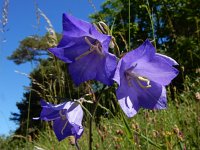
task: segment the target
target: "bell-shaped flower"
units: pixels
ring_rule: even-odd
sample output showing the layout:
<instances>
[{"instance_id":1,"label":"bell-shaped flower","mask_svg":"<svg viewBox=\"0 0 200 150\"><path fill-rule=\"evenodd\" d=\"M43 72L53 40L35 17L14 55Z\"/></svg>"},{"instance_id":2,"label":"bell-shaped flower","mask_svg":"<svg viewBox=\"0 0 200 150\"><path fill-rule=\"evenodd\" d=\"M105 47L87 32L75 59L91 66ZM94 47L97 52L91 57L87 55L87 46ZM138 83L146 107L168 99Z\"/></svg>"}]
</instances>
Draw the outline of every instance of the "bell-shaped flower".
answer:
<instances>
[{"instance_id":1,"label":"bell-shaped flower","mask_svg":"<svg viewBox=\"0 0 200 150\"><path fill-rule=\"evenodd\" d=\"M79 103L75 102L67 102L56 105L46 102L43 100L41 100L42 111L41 112L39 119L47 121L53 121L53 129L56 136L59 141L63 140L64 139L69 136L74 136L76 140L80 138L82 134L84 129L83 130L82 122L83 116L83 112L82 108Z\"/></svg>"},{"instance_id":2,"label":"bell-shaped flower","mask_svg":"<svg viewBox=\"0 0 200 150\"><path fill-rule=\"evenodd\" d=\"M169 57L156 53L156 50L149 40L146 40L143 44L136 49L129 52L121 58L119 62L114 76L114 80L118 83L119 87L116 91L117 98L122 109L128 117L132 117L137 113L140 108L153 109L162 109L166 108L167 104L166 91L165 86L169 84L177 75L179 71L172 65L178 65L176 61Z\"/></svg>"},{"instance_id":3,"label":"bell-shaped flower","mask_svg":"<svg viewBox=\"0 0 200 150\"><path fill-rule=\"evenodd\" d=\"M117 64L117 58L112 54L108 52L110 42L111 40L111 36L106 35L99 32L91 23L80 20L72 16L67 14L63 14L63 33L62 38L58 45L54 48L50 48L49 51L64 62L69 63L69 72L75 84L77 85L88 80L97 80L107 85L113 85L113 79L112 81Z\"/></svg>"}]
</instances>

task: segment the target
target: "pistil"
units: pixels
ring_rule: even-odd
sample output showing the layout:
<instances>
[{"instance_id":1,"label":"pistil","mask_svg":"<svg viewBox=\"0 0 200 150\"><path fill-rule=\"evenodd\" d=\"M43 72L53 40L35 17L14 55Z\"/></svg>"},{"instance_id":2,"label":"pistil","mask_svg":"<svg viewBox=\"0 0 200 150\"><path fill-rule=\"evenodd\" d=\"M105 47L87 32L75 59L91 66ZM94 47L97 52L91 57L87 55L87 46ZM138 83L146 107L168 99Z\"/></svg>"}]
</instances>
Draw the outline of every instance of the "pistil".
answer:
<instances>
[{"instance_id":1,"label":"pistil","mask_svg":"<svg viewBox=\"0 0 200 150\"><path fill-rule=\"evenodd\" d=\"M66 117L65 112L64 110L60 110L59 113L60 116L62 120L66 120L66 121L61 131L62 136L64 131L64 130L66 127L68 123L68 121ZM64 115L63 113L64 111Z\"/></svg>"},{"instance_id":2,"label":"pistil","mask_svg":"<svg viewBox=\"0 0 200 150\"><path fill-rule=\"evenodd\" d=\"M67 126L68 122L68 120L67 120L64 125L61 131L62 136L63 134L64 130Z\"/></svg>"},{"instance_id":3,"label":"pistil","mask_svg":"<svg viewBox=\"0 0 200 150\"><path fill-rule=\"evenodd\" d=\"M127 79L128 83L129 86L133 86L131 81L134 79L135 81L136 79L136 81L141 88L145 89L146 88L150 88L151 87L150 82L150 80L148 78L141 76L136 75L133 71L134 69L137 65L137 64L131 67L125 71L125 78ZM142 82L145 82L146 84L147 85L143 85Z\"/></svg>"},{"instance_id":4,"label":"pistil","mask_svg":"<svg viewBox=\"0 0 200 150\"><path fill-rule=\"evenodd\" d=\"M86 43L90 46L89 50L85 52L79 56L75 58L76 61L84 57L85 56L86 56L94 51L98 53L97 54L101 55L99 56L104 56L104 54L102 52L102 47L100 42L98 41L96 41L93 45L87 37L85 37L85 39Z\"/></svg>"}]
</instances>

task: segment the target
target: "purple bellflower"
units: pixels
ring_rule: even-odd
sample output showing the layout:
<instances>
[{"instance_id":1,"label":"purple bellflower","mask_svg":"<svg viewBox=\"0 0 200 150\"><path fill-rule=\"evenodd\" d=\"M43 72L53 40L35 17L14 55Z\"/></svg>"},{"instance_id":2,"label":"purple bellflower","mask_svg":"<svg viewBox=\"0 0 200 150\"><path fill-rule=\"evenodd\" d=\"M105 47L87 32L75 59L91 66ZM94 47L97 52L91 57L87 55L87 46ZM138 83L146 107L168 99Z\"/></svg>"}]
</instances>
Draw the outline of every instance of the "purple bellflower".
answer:
<instances>
[{"instance_id":1,"label":"purple bellflower","mask_svg":"<svg viewBox=\"0 0 200 150\"><path fill-rule=\"evenodd\" d=\"M146 40L143 44L136 49L129 52L119 61L114 77L114 80L118 83L119 87L116 91L117 98L122 109L128 117L132 117L137 113L140 108L153 109L165 109L167 105L166 91L165 86L169 84L173 78L177 77L178 70L173 67L173 65L178 65L176 61L169 57L156 53L156 50L149 40Z\"/></svg>"},{"instance_id":2,"label":"purple bellflower","mask_svg":"<svg viewBox=\"0 0 200 150\"><path fill-rule=\"evenodd\" d=\"M64 62L69 63L69 72L75 84L77 85L88 80L97 80L107 85L113 85L113 79L112 81L117 64L117 58L112 54L108 52L110 42L112 37L101 33L96 29L94 25L93 25L88 22L83 21L76 18L67 14L63 14L63 35L61 40L58 45L54 48L50 48L49 51Z\"/></svg>"},{"instance_id":3,"label":"purple bellflower","mask_svg":"<svg viewBox=\"0 0 200 150\"><path fill-rule=\"evenodd\" d=\"M39 118L35 118L37 119L41 119L47 121L53 121L53 129L56 136L59 141L63 140L64 139L69 136L74 136L76 141L80 138L84 130L82 124L83 115L83 111L80 105L76 102L67 102L56 105L52 105L51 103L46 102L43 100L41 100L41 105L43 109L42 110Z\"/></svg>"}]
</instances>

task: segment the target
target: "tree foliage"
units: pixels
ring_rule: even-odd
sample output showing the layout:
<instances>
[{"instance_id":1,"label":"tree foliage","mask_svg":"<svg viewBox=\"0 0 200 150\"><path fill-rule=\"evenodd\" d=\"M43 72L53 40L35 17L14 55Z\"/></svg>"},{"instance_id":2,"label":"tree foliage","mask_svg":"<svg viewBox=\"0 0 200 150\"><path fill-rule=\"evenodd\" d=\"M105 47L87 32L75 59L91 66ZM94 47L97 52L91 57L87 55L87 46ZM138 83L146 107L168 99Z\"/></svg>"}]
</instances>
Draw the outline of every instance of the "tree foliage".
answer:
<instances>
[{"instance_id":1,"label":"tree foliage","mask_svg":"<svg viewBox=\"0 0 200 150\"><path fill-rule=\"evenodd\" d=\"M20 42L19 47L13 52L11 56L8 57L8 59L14 61L17 65L22 64L28 62L35 61L39 61L46 56L46 57L48 56L48 52L47 51L49 47L50 47L48 43L49 39L49 33L45 34L47 35L41 37L41 36L36 35L32 36L26 38L21 41ZM58 39L62 38L61 37L61 35L57 34Z\"/></svg>"}]
</instances>

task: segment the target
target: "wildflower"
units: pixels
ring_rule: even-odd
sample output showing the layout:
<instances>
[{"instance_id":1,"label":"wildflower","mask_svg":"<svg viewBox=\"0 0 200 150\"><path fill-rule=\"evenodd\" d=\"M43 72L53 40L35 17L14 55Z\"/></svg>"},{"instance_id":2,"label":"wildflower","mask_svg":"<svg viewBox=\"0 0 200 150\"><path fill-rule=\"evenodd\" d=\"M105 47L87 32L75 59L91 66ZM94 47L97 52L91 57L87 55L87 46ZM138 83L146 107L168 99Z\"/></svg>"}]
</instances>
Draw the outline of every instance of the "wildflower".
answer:
<instances>
[{"instance_id":1,"label":"wildflower","mask_svg":"<svg viewBox=\"0 0 200 150\"><path fill-rule=\"evenodd\" d=\"M116 56L108 52L110 42L111 40L111 36L106 35L99 32L97 30L92 24L76 18L67 14L63 14L63 36L60 42L57 47L48 49L50 52L63 61L69 64L69 72L75 84L78 85L83 82L94 79L99 81L107 85L113 85L113 80L114 72L116 68L117 62Z\"/></svg>"},{"instance_id":2,"label":"wildflower","mask_svg":"<svg viewBox=\"0 0 200 150\"><path fill-rule=\"evenodd\" d=\"M178 65L176 61L171 58L161 54L157 54L155 49L148 39L143 44L136 49L131 51L124 56L119 62L114 76L114 80L118 83L119 86L116 92L117 97L120 105L123 110L128 117L132 117L137 113L140 108L153 109L162 109L166 108L167 99L166 98L166 91L165 86L169 84L173 78L177 77L178 70L173 67L173 65Z\"/></svg>"},{"instance_id":3,"label":"wildflower","mask_svg":"<svg viewBox=\"0 0 200 150\"><path fill-rule=\"evenodd\" d=\"M81 137L81 136L83 132L82 120L83 118L83 111L80 105L76 102L67 102L60 104L56 105L52 105L51 103L46 102L43 100L41 100L41 105L43 108L40 115L40 119L47 121L53 121L53 129L58 140L60 141L64 139L69 136L74 136L76 140Z\"/></svg>"}]
</instances>

